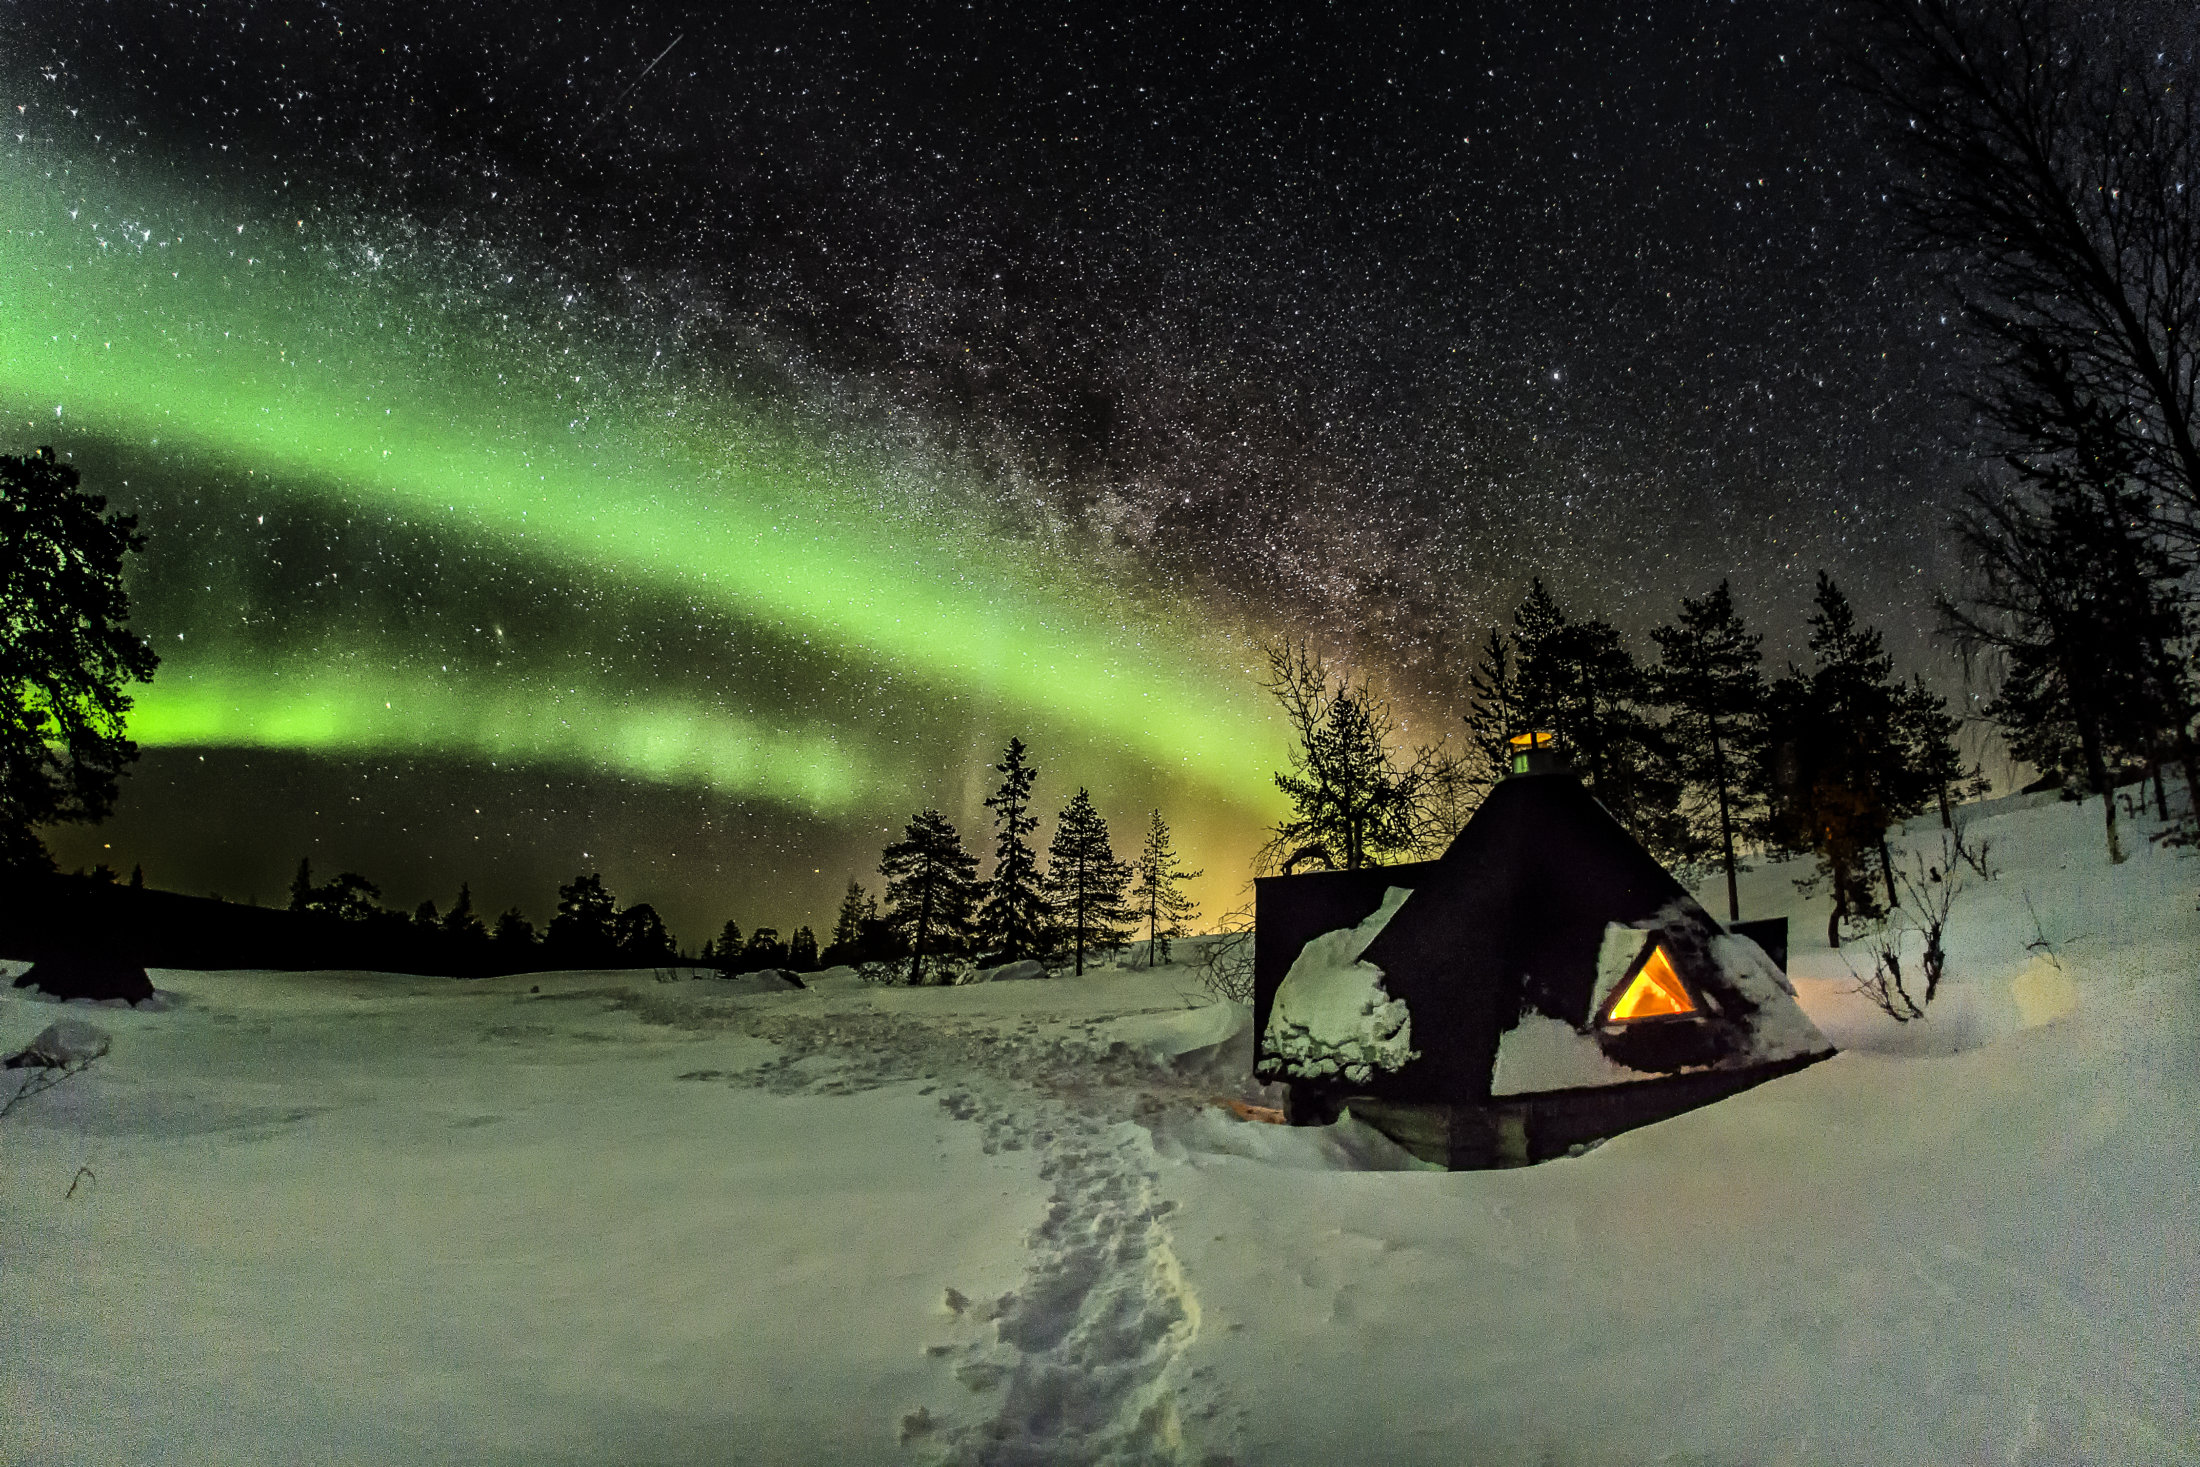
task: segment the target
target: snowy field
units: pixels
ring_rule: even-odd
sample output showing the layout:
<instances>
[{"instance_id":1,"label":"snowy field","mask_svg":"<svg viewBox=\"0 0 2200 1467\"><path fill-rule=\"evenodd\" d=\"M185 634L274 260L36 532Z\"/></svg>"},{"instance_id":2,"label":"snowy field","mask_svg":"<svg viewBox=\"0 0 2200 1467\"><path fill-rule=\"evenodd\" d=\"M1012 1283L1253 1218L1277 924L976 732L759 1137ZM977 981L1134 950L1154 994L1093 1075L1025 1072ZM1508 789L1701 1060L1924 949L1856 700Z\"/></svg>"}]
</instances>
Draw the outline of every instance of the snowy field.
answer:
<instances>
[{"instance_id":1,"label":"snowy field","mask_svg":"<svg viewBox=\"0 0 2200 1467\"><path fill-rule=\"evenodd\" d=\"M1786 869L1745 877L1745 910L1795 918L1793 970L1805 1008L1845 1053L1815 1068L1565 1160L1519 1171L1448 1174L1420 1169L1354 1122L1312 1132L1246 1122L1213 1101L1245 1090L1243 1012L1209 1002L1188 968L959 989L770 992L644 973L540 975L466 983L373 975L155 972L167 1012L87 1011L0 989L0 1045L11 1051L66 1012L114 1033L109 1057L0 1122L0 1462L11 1464L828 1464L832 1463L1645 1464L2156 1464L2200 1461L2200 862L2145 844L2113 871L2103 857L2097 809L2028 800L1981 808L1974 827L2003 873L1955 908L1948 984L1925 1021L1900 1027L1864 1005Z\"/></svg>"}]
</instances>

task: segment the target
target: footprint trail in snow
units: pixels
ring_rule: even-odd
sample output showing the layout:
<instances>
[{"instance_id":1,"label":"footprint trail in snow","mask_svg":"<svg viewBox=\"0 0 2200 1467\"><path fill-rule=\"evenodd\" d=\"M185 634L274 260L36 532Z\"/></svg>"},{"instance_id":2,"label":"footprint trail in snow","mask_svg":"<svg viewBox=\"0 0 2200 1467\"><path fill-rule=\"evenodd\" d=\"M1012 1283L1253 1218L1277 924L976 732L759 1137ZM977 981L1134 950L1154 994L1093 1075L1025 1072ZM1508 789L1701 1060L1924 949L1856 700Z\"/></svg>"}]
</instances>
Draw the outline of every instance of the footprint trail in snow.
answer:
<instances>
[{"instance_id":1,"label":"footprint trail in snow","mask_svg":"<svg viewBox=\"0 0 2200 1467\"><path fill-rule=\"evenodd\" d=\"M938 1104L951 1118L979 1126L987 1153L1029 1150L1051 1189L1043 1216L1028 1236L1028 1268L1018 1287L994 1300L976 1301L942 1284L952 1338L928 1349L943 1369L938 1393L898 1423L910 1460L948 1467L1224 1467L1230 1460L1185 1440L1222 1414L1214 1392L1183 1357L1199 1330L1199 1307L1170 1244L1172 1203L1160 1197L1150 1134L1135 1121L1167 1108L1207 1104L1209 1087L1183 1080L1120 1044L1102 1045L1091 1032L1047 1035L1036 1021L1016 1025L869 1013L806 1015L744 1010L660 1017L683 1027L736 1027L778 1044L780 1055L745 1080L781 1092L837 1094L915 1080L939 1082Z\"/></svg>"},{"instance_id":2,"label":"footprint trail in snow","mask_svg":"<svg viewBox=\"0 0 2200 1467\"><path fill-rule=\"evenodd\" d=\"M1182 1433L1182 1355L1197 1333L1200 1313L1170 1246L1166 1220L1174 1205L1157 1197L1148 1143L1136 1126L1088 1118L1046 1103L1042 1112L990 1108L974 1114L997 1145L1004 1133L1041 1151L1041 1177L1053 1184L1045 1215L1029 1237L1032 1263L1021 1287L988 1304L973 1305L950 1290L947 1306L991 1327L991 1338L948 1349L956 1382L987 1401L991 1413L966 1422L953 1410L935 1422L929 1409L903 1422L905 1440L934 1429L937 1460L949 1467L1079 1467L1087 1463L1174 1464L1190 1461ZM953 1112L971 1099L960 1091L943 1102Z\"/></svg>"}]
</instances>

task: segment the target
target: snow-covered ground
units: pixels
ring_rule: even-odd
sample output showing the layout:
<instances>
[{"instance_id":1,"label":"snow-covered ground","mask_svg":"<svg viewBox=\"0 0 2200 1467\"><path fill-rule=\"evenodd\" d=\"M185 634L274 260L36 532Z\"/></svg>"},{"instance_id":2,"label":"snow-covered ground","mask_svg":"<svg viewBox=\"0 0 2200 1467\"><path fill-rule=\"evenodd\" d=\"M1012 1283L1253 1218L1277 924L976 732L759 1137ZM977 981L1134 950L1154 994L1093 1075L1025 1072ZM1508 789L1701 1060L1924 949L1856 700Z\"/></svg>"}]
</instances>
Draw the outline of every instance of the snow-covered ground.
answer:
<instances>
[{"instance_id":1,"label":"snow-covered ground","mask_svg":"<svg viewBox=\"0 0 2200 1467\"><path fill-rule=\"evenodd\" d=\"M1918 1464L2200 1463L2200 863L2147 845L2112 872L2101 854L2097 805L1980 810L2000 877L1957 903L1947 985L1925 1021L1900 1027L1863 1004L1785 869L1744 877L1747 915L1793 914L1793 971L1807 1011L1845 1053L1812 1069L1565 1160L1514 1172L1431 1173L1350 1120L1322 1132L1256 1124L1212 1102L1247 1090L1242 1011L1211 1003L1186 967L945 990L762 991L640 974L563 974L467 983L382 976L156 972L169 1012L83 1011L0 989L0 1045L11 1051L63 1012L112 1030L113 1053L0 1124L0 1463L599 1463Z\"/></svg>"}]
</instances>

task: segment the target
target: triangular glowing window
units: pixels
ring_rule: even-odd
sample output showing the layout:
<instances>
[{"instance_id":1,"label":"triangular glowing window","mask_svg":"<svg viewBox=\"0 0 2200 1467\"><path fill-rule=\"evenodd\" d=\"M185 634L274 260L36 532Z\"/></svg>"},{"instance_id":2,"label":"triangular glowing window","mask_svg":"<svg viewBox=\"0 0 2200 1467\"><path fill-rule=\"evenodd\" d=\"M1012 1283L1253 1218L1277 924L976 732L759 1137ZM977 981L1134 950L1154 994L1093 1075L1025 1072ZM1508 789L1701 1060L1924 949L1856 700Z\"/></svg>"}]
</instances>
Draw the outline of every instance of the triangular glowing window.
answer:
<instances>
[{"instance_id":1,"label":"triangular glowing window","mask_svg":"<svg viewBox=\"0 0 2200 1467\"><path fill-rule=\"evenodd\" d=\"M1648 958L1627 985L1608 1013L1609 1020L1623 1022L1639 1019L1693 1013L1697 1008L1661 947L1653 947Z\"/></svg>"}]
</instances>

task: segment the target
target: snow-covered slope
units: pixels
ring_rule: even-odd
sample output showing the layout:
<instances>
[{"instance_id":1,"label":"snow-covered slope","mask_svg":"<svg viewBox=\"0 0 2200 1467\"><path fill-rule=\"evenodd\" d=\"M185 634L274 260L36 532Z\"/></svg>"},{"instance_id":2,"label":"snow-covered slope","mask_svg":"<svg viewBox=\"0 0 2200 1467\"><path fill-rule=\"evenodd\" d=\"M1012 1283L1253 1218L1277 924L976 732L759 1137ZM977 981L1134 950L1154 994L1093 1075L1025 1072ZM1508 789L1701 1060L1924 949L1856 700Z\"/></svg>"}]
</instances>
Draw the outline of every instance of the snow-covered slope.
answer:
<instances>
[{"instance_id":1,"label":"snow-covered slope","mask_svg":"<svg viewBox=\"0 0 2200 1467\"><path fill-rule=\"evenodd\" d=\"M1651 1463L2169 1463L2200 1460L2200 912L2200 864L2149 846L2111 873L2099 849L2097 810L2047 804L1982 820L2003 875L1957 905L1947 986L1924 1022L1900 1027L1864 1005L1787 870L1744 877L1747 915L1793 914L1791 971L1810 1018L1847 1053L1803 1072L1566 1160L1515 1172L1431 1173L1356 1122L1308 1132L1246 1121L1214 1100L1252 1101L1245 1011L1210 1003L1186 967L958 989L734 992L722 983L587 973L461 983L362 975L154 974L174 1009L81 1013L116 1035L110 1056L0 1124L0 1460L30 1463ZM0 988L0 1046L18 1047L60 1010Z\"/></svg>"}]
</instances>

